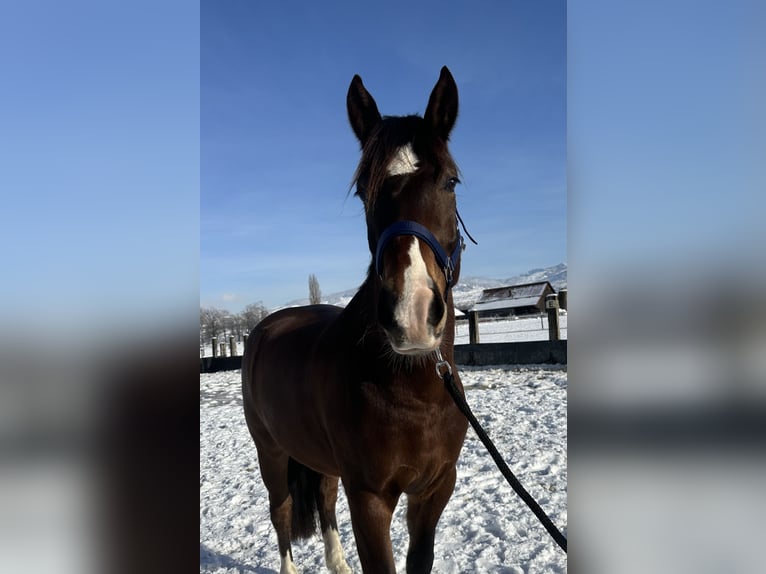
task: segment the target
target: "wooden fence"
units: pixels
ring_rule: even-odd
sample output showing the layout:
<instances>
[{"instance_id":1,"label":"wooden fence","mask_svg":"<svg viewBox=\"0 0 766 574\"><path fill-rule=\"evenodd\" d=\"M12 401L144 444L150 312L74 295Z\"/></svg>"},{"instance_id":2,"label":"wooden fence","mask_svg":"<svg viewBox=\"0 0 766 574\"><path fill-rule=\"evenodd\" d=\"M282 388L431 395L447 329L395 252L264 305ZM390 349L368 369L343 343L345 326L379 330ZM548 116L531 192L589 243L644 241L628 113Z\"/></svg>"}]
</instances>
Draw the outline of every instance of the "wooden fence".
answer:
<instances>
[{"instance_id":1,"label":"wooden fence","mask_svg":"<svg viewBox=\"0 0 766 574\"><path fill-rule=\"evenodd\" d=\"M217 337L213 337L211 340L212 352L212 358L221 358L242 356L235 336L232 335L228 337L228 345L226 340L221 340ZM206 358L204 348L202 345L200 351L201 358ZM242 343L242 351L243 349L249 335L245 334Z\"/></svg>"},{"instance_id":2,"label":"wooden fence","mask_svg":"<svg viewBox=\"0 0 766 574\"><path fill-rule=\"evenodd\" d=\"M455 345L455 362L459 365L526 364L567 364L567 341L560 338L559 309L567 309L567 291L563 288L559 293L546 296L545 306L548 322L548 340L495 343L480 343L478 313L468 312L469 340L468 345ZM246 334L240 346L232 334L227 340L212 339L212 357L205 355L201 347L200 372L214 372L224 370L233 370L241 368L241 355L247 340Z\"/></svg>"},{"instance_id":3,"label":"wooden fence","mask_svg":"<svg viewBox=\"0 0 766 574\"><path fill-rule=\"evenodd\" d=\"M567 310L567 293L566 289L562 289L558 294L551 294L546 296L545 305L545 315L548 321L548 341L557 341L561 339L560 318L560 309ZM474 345L480 344L480 335L479 330L480 322L479 313L475 311L470 311L466 313L467 319L469 339L469 344ZM496 311L503 311L506 309L499 309ZM544 315L540 315L541 321Z\"/></svg>"},{"instance_id":4,"label":"wooden fence","mask_svg":"<svg viewBox=\"0 0 766 574\"><path fill-rule=\"evenodd\" d=\"M455 364L464 366L509 365L553 364L567 365L567 340L557 340L555 341L529 341L509 343L494 343L459 345L454 345ZM241 369L242 356L220 356L216 357L200 357L200 372L212 372Z\"/></svg>"}]
</instances>

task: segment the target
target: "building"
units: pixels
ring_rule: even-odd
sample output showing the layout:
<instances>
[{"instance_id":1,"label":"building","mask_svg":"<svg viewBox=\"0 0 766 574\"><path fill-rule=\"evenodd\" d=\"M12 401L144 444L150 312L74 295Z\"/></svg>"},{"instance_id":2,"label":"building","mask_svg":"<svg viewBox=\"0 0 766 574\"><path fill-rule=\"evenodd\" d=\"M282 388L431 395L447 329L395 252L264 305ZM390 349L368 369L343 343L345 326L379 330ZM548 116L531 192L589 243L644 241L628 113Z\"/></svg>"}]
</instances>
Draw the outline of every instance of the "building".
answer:
<instances>
[{"instance_id":1,"label":"building","mask_svg":"<svg viewBox=\"0 0 766 574\"><path fill-rule=\"evenodd\" d=\"M545 312L545 297L556 292L548 281L532 283L488 289L484 290L480 298L468 312L478 312L479 317L501 317L537 315Z\"/></svg>"}]
</instances>

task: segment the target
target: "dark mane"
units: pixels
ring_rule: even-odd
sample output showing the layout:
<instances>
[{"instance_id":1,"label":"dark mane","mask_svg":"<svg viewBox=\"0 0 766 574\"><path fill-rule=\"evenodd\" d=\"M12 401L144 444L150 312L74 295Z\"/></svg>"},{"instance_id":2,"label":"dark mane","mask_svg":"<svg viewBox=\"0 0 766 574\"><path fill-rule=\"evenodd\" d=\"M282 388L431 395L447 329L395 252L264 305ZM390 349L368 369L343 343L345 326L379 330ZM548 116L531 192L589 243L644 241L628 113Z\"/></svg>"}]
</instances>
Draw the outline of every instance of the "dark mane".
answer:
<instances>
[{"instance_id":1,"label":"dark mane","mask_svg":"<svg viewBox=\"0 0 766 574\"><path fill-rule=\"evenodd\" d=\"M417 115L407 116L384 116L373 131L363 148L361 158L352 180L351 187L356 186L356 195L363 199L368 209L374 207L378 192L388 175L388 166L399 148L410 143L418 157L433 164L438 171L443 165L454 165L454 161L448 151L446 143L429 130L427 124L423 118Z\"/></svg>"}]
</instances>

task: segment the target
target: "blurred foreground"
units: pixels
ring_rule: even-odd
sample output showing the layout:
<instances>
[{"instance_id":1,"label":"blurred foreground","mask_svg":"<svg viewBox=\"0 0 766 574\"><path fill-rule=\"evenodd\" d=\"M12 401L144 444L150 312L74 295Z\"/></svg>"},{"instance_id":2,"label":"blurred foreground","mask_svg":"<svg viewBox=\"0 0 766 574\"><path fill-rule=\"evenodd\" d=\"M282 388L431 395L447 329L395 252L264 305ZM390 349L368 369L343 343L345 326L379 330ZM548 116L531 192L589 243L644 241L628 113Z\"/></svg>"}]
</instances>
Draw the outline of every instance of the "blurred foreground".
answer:
<instances>
[{"instance_id":1,"label":"blurred foreground","mask_svg":"<svg viewBox=\"0 0 766 574\"><path fill-rule=\"evenodd\" d=\"M683 1L630 3L589 2L568 4L567 82L569 355L569 532L571 572L588 574L643 573L747 573L764 571L761 543L766 502L766 302L766 195L766 107L766 70L763 66L766 8L763 2L739 0L721 5Z\"/></svg>"},{"instance_id":2,"label":"blurred foreground","mask_svg":"<svg viewBox=\"0 0 766 574\"><path fill-rule=\"evenodd\" d=\"M570 302L569 472L570 520L569 527L572 571L599 574L651 572L681 573L752 572L762 563L759 543L766 506L766 447L766 304L763 277L741 270L730 275L700 276L691 268L680 266L651 281L617 271L612 274L609 290L589 289L589 296Z\"/></svg>"},{"instance_id":3,"label":"blurred foreground","mask_svg":"<svg viewBox=\"0 0 766 574\"><path fill-rule=\"evenodd\" d=\"M73 574L106 573L194 572L198 561L197 545L198 393L194 333L186 341L173 332L171 337L145 344L116 340L85 355L68 349L45 344L33 354L5 345L0 352L0 567L4 572Z\"/></svg>"}]
</instances>

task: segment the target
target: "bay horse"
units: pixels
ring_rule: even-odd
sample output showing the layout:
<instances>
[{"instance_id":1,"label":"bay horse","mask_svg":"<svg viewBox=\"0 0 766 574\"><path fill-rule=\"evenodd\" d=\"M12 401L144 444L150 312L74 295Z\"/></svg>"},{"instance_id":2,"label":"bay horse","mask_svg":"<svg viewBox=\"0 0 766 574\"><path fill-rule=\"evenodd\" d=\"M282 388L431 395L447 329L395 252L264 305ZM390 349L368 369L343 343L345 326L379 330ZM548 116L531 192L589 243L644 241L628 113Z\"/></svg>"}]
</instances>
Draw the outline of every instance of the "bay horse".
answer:
<instances>
[{"instance_id":1,"label":"bay horse","mask_svg":"<svg viewBox=\"0 0 766 574\"><path fill-rule=\"evenodd\" d=\"M314 534L318 514L328 570L335 573L351 573L340 544L335 512L340 477L347 497L359 559L364 573L395 573L390 530L393 512L402 493L406 493L409 545L406 562L408 574L432 571L436 525L455 487L457 462L468 425L444 388L433 358L437 357L454 367L454 310L451 288L459 277L463 241L458 228L455 192L459 171L446 145L458 111L457 85L445 66L432 92L424 116L380 116L376 102L355 74L347 94L347 112L363 153L353 181L364 205L371 262L365 281L345 309L325 304L279 310L258 323L248 339L242 362L242 389L246 422L254 440L262 479L269 493L270 517L277 534L282 574L297 574L290 542ZM457 386L463 392L457 371L453 369Z\"/></svg>"}]
</instances>

